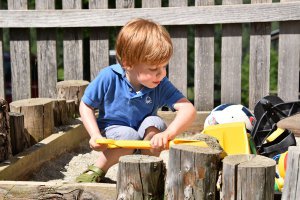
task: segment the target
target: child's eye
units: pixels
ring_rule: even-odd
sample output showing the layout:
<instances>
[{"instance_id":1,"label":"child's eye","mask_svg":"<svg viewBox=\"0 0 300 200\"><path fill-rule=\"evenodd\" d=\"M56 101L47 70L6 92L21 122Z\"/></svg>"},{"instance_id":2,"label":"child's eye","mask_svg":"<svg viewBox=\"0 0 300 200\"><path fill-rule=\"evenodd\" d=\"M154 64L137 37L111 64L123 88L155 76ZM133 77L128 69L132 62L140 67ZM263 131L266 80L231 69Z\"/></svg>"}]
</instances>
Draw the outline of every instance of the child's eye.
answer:
<instances>
[{"instance_id":1,"label":"child's eye","mask_svg":"<svg viewBox=\"0 0 300 200\"><path fill-rule=\"evenodd\" d=\"M152 71L156 71L158 69L156 68L151 68L148 70Z\"/></svg>"}]
</instances>

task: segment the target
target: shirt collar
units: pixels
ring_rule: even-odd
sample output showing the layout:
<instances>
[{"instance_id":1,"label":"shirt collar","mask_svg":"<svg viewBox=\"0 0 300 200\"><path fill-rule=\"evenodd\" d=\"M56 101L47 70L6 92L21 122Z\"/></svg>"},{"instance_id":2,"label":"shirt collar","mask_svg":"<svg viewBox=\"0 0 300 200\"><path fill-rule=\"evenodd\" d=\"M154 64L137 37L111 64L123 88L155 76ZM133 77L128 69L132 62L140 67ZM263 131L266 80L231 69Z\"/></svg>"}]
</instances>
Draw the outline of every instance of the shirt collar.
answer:
<instances>
[{"instance_id":1,"label":"shirt collar","mask_svg":"<svg viewBox=\"0 0 300 200\"><path fill-rule=\"evenodd\" d=\"M120 64L115 64L111 66L112 70L119 74L124 78L126 76L125 71L121 66Z\"/></svg>"},{"instance_id":2,"label":"shirt collar","mask_svg":"<svg viewBox=\"0 0 300 200\"><path fill-rule=\"evenodd\" d=\"M117 73L121 75L123 78L127 76L126 75L125 71L120 64L115 64L111 66L112 70ZM138 97L142 96L147 93L148 93L154 90L153 88L149 88L145 87L141 90L142 91L134 96L134 97ZM129 80L125 79L128 85L129 83L130 87L132 85L127 81Z\"/></svg>"}]
</instances>

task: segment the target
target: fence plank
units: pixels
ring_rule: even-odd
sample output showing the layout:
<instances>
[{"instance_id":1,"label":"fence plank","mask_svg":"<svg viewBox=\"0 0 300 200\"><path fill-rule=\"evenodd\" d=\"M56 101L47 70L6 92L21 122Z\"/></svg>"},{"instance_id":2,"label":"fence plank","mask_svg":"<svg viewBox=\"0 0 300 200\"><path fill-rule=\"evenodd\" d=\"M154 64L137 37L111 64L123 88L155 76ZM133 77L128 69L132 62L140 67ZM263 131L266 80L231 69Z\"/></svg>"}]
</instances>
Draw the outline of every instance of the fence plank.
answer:
<instances>
[{"instance_id":1,"label":"fence plank","mask_svg":"<svg viewBox=\"0 0 300 200\"><path fill-rule=\"evenodd\" d=\"M31 96L31 90L30 55L30 44L29 29L21 29L17 28L15 29L10 29L10 48L11 64L12 100L18 100L32 97ZM8 9L13 10L27 10L27 0L8 0Z\"/></svg>"},{"instance_id":2,"label":"fence plank","mask_svg":"<svg viewBox=\"0 0 300 200\"><path fill-rule=\"evenodd\" d=\"M280 25L279 46L278 65L278 95L285 101L293 101L298 100L299 88L299 69L300 35L300 22L281 22Z\"/></svg>"},{"instance_id":3,"label":"fence plank","mask_svg":"<svg viewBox=\"0 0 300 200\"><path fill-rule=\"evenodd\" d=\"M101 69L109 65L109 29L107 28L97 27L90 31L90 79L93 80L97 75ZM89 1L89 8L92 9L101 9L108 8L108 0L92 0L94 1Z\"/></svg>"},{"instance_id":4,"label":"fence plank","mask_svg":"<svg viewBox=\"0 0 300 200\"><path fill-rule=\"evenodd\" d=\"M241 73L242 51L242 24L223 24L222 27L222 34L221 67L221 103L230 103L241 104ZM224 5L237 4L241 4L244 2L241 0L224 0L223 3Z\"/></svg>"},{"instance_id":5,"label":"fence plank","mask_svg":"<svg viewBox=\"0 0 300 200\"><path fill-rule=\"evenodd\" d=\"M142 7L145 8L157 7L161 7L161 0L142 0Z\"/></svg>"},{"instance_id":6,"label":"fence plank","mask_svg":"<svg viewBox=\"0 0 300 200\"><path fill-rule=\"evenodd\" d=\"M206 111L211 110L214 106L214 25L196 25L195 28L195 61L194 69L195 67L194 88L194 94L195 92L194 100L194 104L197 110L202 111ZM210 0L196 0L195 3L196 6L203 6L207 7L209 5L214 5L214 1Z\"/></svg>"},{"instance_id":7,"label":"fence plank","mask_svg":"<svg viewBox=\"0 0 300 200\"><path fill-rule=\"evenodd\" d=\"M134 8L135 6L135 1L133 0L116 0L116 8Z\"/></svg>"},{"instance_id":8,"label":"fence plank","mask_svg":"<svg viewBox=\"0 0 300 200\"><path fill-rule=\"evenodd\" d=\"M217 24L240 23L266 22L277 21L294 21L300 19L300 2L291 2L289 3L282 3L262 4L258 5L252 4L230 5L222 6L211 6L203 7L199 6L177 7L165 7L153 9L149 8L129 9L104 9L99 12L99 10L89 10L85 9L81 10L66 10L44 11L28 10L30 11L14 11L0 10L0 27L6 28L9 27L61 27L85 27L122 26L132 18L149 18L163 25L178 25L201 24Z\"/></svg>"},{"instance_id":9,"label":"fence plank","mask_svg":"<svg viewBox=\"0 0 300 200\"><path fill-rule=\"evenodd\" d=\"M249 80L249 109L253 109L258 100L265 96L269 94L269 81L270 59L270 43L271 23L252 23L250 30L250 57ZM251 2L255 4L256 3L272 3L272 0L252 0Z\"/></svg>"},{"instance_id":10,"label":"fence plank","mask_svg":"<svg viewBox=\"0 0 300 200\"><path fill-rule=\"evenodd\" d=\"M39 28L41 29L37 29L37 47L38 81L38 89L39 97L44 97L55 98L56 96L57 69L56 46L56 29L52 28L47 29L43 29ZM55 9L55 0L36 0L36 9L39 10Z\"/></svg>"},{"instance_id":11,"label":"fence plank","mask_svg":"<svg viewBox=\"0 0 300 200\"><path fill-rule=\"evenodd\" d=\"M288 101L293 101L298 99L299 91L299 63L300 59L299 57L300 47L300 22L299 21L295 22L280 22L279 44L279 48L278 53L279 51L278 62L278 94L283 100ZM287 2L294 1L296 0L281 0L281 2Z\"/></svg>"},{"instance_id":12,"label":"fence plank","mask_svg":"<svg viewBox=\"0 0 300 200\"><path fill-rule=\"evenodd\" d=\"M63 41L63 45L64 51L63 49L64 61L64 80L83 80L83 39L82 32L81 28L66 28L65 30L64 28ZM81 9L81 0L63 0L63 9Z\"/></svg>"},{"instance_id":13,"label":"fence plank","mask_svg":"<svg viewBox=\"0 0 300 200\"><path fill-rule=\"evenodd\" d=\"M185 95L187 95L187 27L185 26L172 26L169 30L172 39L173 45L173 55L169 63L169 72L168 76L171 82ZM188 5L186 0L182 1L178 0L169 0L169 7L183 7Z\"/></svg>"}]
</instances>

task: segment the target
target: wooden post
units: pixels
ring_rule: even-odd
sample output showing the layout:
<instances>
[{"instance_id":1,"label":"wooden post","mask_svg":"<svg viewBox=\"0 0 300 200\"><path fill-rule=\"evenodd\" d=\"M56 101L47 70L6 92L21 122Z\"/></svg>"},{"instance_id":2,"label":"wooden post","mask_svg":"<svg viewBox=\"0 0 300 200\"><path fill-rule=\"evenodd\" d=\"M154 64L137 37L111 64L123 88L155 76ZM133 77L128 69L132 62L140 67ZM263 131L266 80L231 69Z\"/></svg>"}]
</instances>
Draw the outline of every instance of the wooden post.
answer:
<instances>
[{"instance_id":1,"label":"wooden post","mask_svg":"<svg viewBox=\"0 0 300 200\"><path fill-rule=\"evenodd\" d=\"M22 152L25 149L29 147L30 147L30 135L24 131L24 115L20 113L11 112L9 113L10 121L10 132L11 138L12 154L15 155L18 153Z\"/></svg>"},{"instance_id":2,"label":"wooden post","mask_svg":"<svg viewBox=\"0 0 300 200\"><path fill-rule=\"evenodd\" d=\"M64 99L54 99L53 102L53 106L54 122L55 126L66 125L68 122L68 116L66 100Z\"/></svg>"},{"instance_id":3,"label":"wooden post","mask_svg":"<svg viewBox=\"0 0 300 200\"><path fill-rule=\"evenodd\" d=\"M298 146L290 146L288 150L287 166L286 173L284 181L284 185L282 195L282 200L295 200L299 199L300 195L300 188L299 190L300 184L300 147Z\"/></svg>"},{"instance_id":4,"label":"wooden post","mask_svg":"<svg viewBox=\"0 0 300 200\"><path fill-rule=\"evenodd\" d=\"M223 200L240 200L244 199L267 200L274 200L274 193L275 171L276 162L269 158L263 156L255 155L231 155L224 158L223 161L222 187L221 198Z\"/></svg>"},{"instance_id":5,"label":"wooden post","mask_svg":"<svg viewBox=\"0 0 300 200\"><path fill-rule=\"evenodd\" d=\"M76 112L77 115L79 112L79 104L85 90L89 83L88 81L80 80L67 80L65 81L61 81L57 83L57 97L58 99L75 100Z\"/></svg>"},{"instance_id":6,"label":"wooden post","mask_svg":"<svg viewBox=\"0 0 300 200\"><path fill-rule=\"evenodd\" d=\"M31 99L27 99L16 101L10 103L10 109L12 112L23 113L24 115L24 124L25 130L31 135L30 141L31 145L32 145L40 141L49 136L53 133L54 128L53 105L52 99L48 98L33 98Z\"/></svg>"},{"instance_id":7,"label":"wooden post","mask_svg":"<svg viewBox=\"0 0 300 200\"><path fill-rule=\"evenodd\" d=\"M216 185L220 163L220 156L222 151L209 148L190 146L192 145L175 145L170 148L169 155L169 162L168 166L166 187L167 191L167 199L177 200L178 199L215 199L216 193Z\"/></svg>"},{"instance_id":8,"label":"wooden post","mask_svg":"<svg viewBox=\"0 0 300 200\"><path fill-rule=\"evenodd\" d=\"M9 158L12 154L11 150L11 146L9 124L8 105L5 99L0 99L0 162L1 162Z\"/></svg>"},{"instance_id":9,"label":"wooden post","mask_svg":"<svg viewBox=\"0 0 300 200\"><path fill-rule=\"evenodd\" d=\"M164 194L165 166L162 159L157 157L152 156L140 155L130 155L126 156L122 156L119 161L119 164L117 180L117 200L128 200L132 199L147 200L153 199L154 200L158 200L163 199Z\"/></svg>"},{"instance_id":10,"label":"wooden post","mask_svg":"<svg viewBox=\"0 0 300 200\"><path fill-rule=\"evenodd\" d=\"M76 110L75 105L75 100L68 100L66 101L67 109L67 115L69 119L73 119L77 116L74 115L76 115L75 110Z\"/></svg>"}]
</instances>

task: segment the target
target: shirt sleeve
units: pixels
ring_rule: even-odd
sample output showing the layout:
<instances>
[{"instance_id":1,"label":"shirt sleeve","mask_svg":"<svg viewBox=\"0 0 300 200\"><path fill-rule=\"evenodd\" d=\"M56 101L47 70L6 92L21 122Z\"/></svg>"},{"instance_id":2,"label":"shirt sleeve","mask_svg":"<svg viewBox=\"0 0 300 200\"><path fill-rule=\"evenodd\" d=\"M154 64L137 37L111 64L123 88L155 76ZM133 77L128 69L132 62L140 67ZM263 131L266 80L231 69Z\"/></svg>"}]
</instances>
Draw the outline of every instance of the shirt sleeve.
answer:
<instances>
[{"instance_id":1,"label":"shirt sleeve","mask_svg":"<svg viewBox=\"0 0 300 200\"><path fill-rule=\"evenodd\" d=\"M169 107L172 111L175 111L174 104L179 100L183 98L187 98L169 81L167 77L165 77L162 81L160 87L160 100L161 106L165 106Z\"/></svg>"},{"instance_id":2,"label":"shirt sleeve","mask_svg":"<svg viewBox=\"0 0 300 200\"><path fill-rule=\"evenodd\" d=\"M97 76L88 86L85 90L84 94L81 100L86 104L94 108L100 108L103 103L103 100L106 92L112 79L112 70L107 67L100 71L100 72Z\"/></svg>"}]
</instances>

